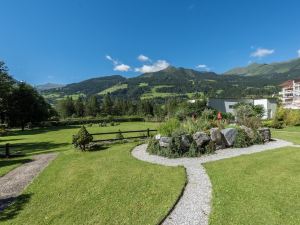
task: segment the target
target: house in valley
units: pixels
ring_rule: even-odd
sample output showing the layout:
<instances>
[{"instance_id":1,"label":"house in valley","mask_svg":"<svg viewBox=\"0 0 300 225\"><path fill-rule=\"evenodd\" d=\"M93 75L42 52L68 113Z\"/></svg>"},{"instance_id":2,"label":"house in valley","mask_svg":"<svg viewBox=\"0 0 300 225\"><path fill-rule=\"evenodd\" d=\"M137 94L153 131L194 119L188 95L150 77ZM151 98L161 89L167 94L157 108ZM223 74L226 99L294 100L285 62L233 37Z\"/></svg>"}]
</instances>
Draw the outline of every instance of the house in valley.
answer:
<instances>
[{"instance_id":1,"label":"house in valley","mask_svg":"<svg viewBox=\"0 0 300 225\"><path fill-rule=\"evenodd\" d=\"M281 99L282 99L282 103L284 108L295 109L300 109L300 77L299 79L291 80L286 81L279 86L283 89L282 90L280 93Z\"/></svg>"}]
</instances>

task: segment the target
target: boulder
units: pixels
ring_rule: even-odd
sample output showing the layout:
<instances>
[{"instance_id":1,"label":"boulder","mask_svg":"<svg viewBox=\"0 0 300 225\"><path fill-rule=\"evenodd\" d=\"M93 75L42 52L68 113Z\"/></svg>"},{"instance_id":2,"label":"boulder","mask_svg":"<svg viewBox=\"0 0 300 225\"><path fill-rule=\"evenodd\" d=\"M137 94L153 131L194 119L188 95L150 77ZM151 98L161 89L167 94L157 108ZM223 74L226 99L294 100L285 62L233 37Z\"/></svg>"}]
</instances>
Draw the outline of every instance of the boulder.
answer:
<instances>
[{"instance_id":1,"label":"boulder","mask_svg":"<svg viewBox=\"0 0 300 225\"><path fill-rule=\"evenodd\" d=\"M181 143L184 148L188 149L190 146L191 145L190 136L186 135L182 135L181 138Z\"/></svg>"},{"instance_id":2,"label":"boulder","mask_svg":"<svg viewBox=\"0 0 300 225\"><path fill-rule=\"evenodd\" d=\"M221 130L220 132L219 128L211 128L210 131L210 136L211 140L215 143L216 147L217 150L225 148L225 144L222 137Z\"/></svg>"},{"instance_id":3,"label":"boulder","mask_svg":"<svg viewBox=\"0 0 300 225\"><path fill-rule=\"evenodd\" d=\"M161 135L160 134L156 134L158 135L155 135L155 140L160 140L161 139Z\"/></svg>"},{"instance_id":4,"label":"boulder","mask_svg":"<svg viewBox=\"0 0 300 225\"><path fill-rule=\"evenodd\" d=\"M224 138L226 146L229 147L233 146L235 140L237 135L237 129L233 128L225 128L227 129L222 129L221 132L223 138Z\"/></svg>"},{"instance_id":5,"label":"boulder","mask_svg":"<svg viewBox=\"0 0 300 225\"><path fill-rule=\"evenodd\" d=\"M170 138L172 137L161 137L159 141L160 148L161 147L169 147L170 144L172 139Z\"/></svg>"},{"instance_id":6,"label":"boulder","mask_svg":"<svg viewBox=\"0 0 300 225\"><path fill-rule=\"evenodd\" d=\"M193 138L197 145L197 147L201 147L200 148L204 146L210 141L210 137L204 132L195 132L197 133L193 134Z\"/></svg>"},{"instance_id":7,"label":"boulder","mask_svg":"<svg viewBox=\"0 0 300 225\"><path fill-rule=\"evenodd\" d=\"M250 128L243 125L239 127L247 134L247 135L250 139L254 139L255 138L255 134L253 130Z\"/></svg>"},{"instance_id":8,"label":"boulder","mask_svg":"<svg viewBox=\"0 0 300 225\"><path fill-rule=\"evenodd\" d=\"M262 128L259 128L258 131L262 138L264 142L269 142L271 139L271 132L269 128L265 128L266 127Z\"/></svg>"}]
</instances>

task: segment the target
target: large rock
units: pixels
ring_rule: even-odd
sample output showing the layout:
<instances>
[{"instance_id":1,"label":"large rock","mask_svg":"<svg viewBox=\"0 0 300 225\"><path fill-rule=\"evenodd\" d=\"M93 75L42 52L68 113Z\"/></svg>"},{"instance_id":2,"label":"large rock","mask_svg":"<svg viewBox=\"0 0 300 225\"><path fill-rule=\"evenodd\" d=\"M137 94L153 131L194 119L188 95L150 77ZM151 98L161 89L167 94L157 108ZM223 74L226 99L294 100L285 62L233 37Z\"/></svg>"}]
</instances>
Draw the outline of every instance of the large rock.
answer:
<instances>
[{"instance_id":1,"label":"large rock","mask_svg":"<svg viewBox=\"0 0 300 225\"><path fill-rule=\"evenodd\" d=\"M161 138L161 136L162 135L159 134L155 135L155 140L158 140L158 142Z\"/></svg>"},{"instance_id":2,"label":"large rock","mask_svg":"<svg viewBox=\"0 0 300 225\"><path fill-rule=\"evenodd\" d=\"M172 137L160 137L159 143L160 147L169 147L170 144L172 139L170 138Z\"/></svg>"},{"instance_id":3,"label":"large rock","mask_svg":"<svg viewBox=\"0 0 300 225\"><path fill-rule=\"evenodd\" d=\"M221 132L219 128L211 128L210 131L210 137L212 141L216 144L216 148L217 150L225 148L225 144L223 140Z\"/></svg>"},{"instance_id":4,"label":"large rock","mask_svg":"<svg viewBox=\"0 0 300 225\"><path fill-rule=\"evenodd\" d=\"M271 132L269 128L259 128L258 131L262 138L264 142L269 142L271 139Z\"/></svg>"},{"instance_id":5,"label":"large rock","mask_svg":"<svg viewBox=\"0 0 300 225\"><path fill-rule=\"evenodd\" d=\"M250 139L254 139L255 138L255 134L253 130L250 128L243 125L239 127L247 134L247 135Z\"/></svg>"},{"instance_id":6,"label":"large rock","mask_svg":"<svg viewBox=\"0 0 300 225\"><path fill-rule=\"evenodd\" d=\"M189 148L191 144L190 137L191 136L186 135L182 135L181 138L181 143L184 148L187 149Z\"/></svg>"},{"instance_id":7,"label":"large rock","mask_svg":"<svg viewBox=\"0 0 300 225\"><path fill-rule=\"evenodd\" d=\"M197 147L202 147L210 141L210 137L204 132L195 132L197 133L193 134L193 138L197 145Z\"/></svg>"},{"instance_id":8,"label":"large rock","mask_svg":"<svg viewBox=\"0 0 300 225\"><path fill-rule=\"evenodd\" d=\"M233 146L235 140L238 132L237 133L237 129L233 128L225 128L227 129L222 129L221 132L223 138L224 138L226 146L229 147Z\"/></svg>"}]
</instances>

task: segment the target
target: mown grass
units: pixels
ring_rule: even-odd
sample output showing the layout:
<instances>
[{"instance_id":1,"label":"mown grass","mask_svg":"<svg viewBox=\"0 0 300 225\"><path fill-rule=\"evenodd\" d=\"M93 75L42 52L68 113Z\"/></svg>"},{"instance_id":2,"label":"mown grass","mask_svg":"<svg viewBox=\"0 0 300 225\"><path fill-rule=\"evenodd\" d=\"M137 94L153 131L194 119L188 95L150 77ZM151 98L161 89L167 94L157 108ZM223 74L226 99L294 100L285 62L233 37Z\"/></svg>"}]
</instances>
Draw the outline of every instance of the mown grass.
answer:
<instances>
[{"instance_id":1,"label":"mown grass","mask_svg":"<svg viewBox=\"0 0 300 225\"><path fill-rule=\"evenodd\" d=\"M28 224L32 225L43 224L61 224L65 225L88 224L156 224L165 216L180 194L185 182L185 172L182 167L174 168L155 165L143 162L133 158L130 152L136 143L115 144L98 151L81 153L70 145L70 135L77 131L79 127L69 127L61 129L56 128L35 130L22 132L17 131L13 132L13 136L6 137L6 140L17 143L30 143L31 149L26 149L28 155L44 152L56 151L60 153L57 159L50 164L34 181L16 201L13 205L0 214L0 224ZM125 129L136 129L155 128L158 124L137 122L135 123L124 123L119 126ZM89 131L108 131L115 130L115 127L89 127ZM41 149L49 145L48 150Z\"/></svg>"},{"instance_id":2,"label":"mown grass","mask_svg":"<svg viewBox=\"0 0 300 225\"><path fill-rule=\"evenodd\" d=\"M73 147L70 145L72 137L72 135L77 133L80 127L81 126L69 126L67 127L57 127L47 128L28 130L22 131L18 130L10 131L9 136L1 137L0 140L0 145L4 145L6 143L10 143L12 153L16 152L20 152L27 155L27 158L34 154L46 153L53 152L59 152L68 150ZM118 125L114 126L100 127L96 123L91 127L86 127L90 133L107 132L112 132L120 130L137 130L150 128L151 129L156 129L159 123L143 122L125 122ZM11 170L18 166L22 164L23 161L19 161L15 159L0 159L0 176L2 176ZM115 135L104 135L100 136L95 136L95 139L100 139L115 138ZM139 135L139 132L134 134L124 134L124 136L133 135ZM14 145L18 145L15 148ZM4 151L3 149L0 150Z\"/></svg>"},{"instance_id":3,"label":"mown grass","mask_svg":"<svg viewBox=\"0 0 300 225\"><path fill-rule=\"evenodd\" d=\"M13 208L23 208L12 216L9 209L0 215L0 221L4 224L65 224L156 224L161 220L175 201L184 185L185 177L183 168L172 168L153 165L133 159L130 155L130 150L136 145L132 143L115 145L105 150L97 152L87 153L68 151L61 153L58 159L53 162L34 182L22 195L31 196L22 207L13 206Z\"/></svg>"},{"instance_id":4,"label":"mown grass","mask_svg":"<svg viewBox=\"0 0 300 225\"><path fill-rule=\"evenodd\" d=\"M213 188L213 194L212 213L210 217L210 225L217 225L221 224L232 225L250 225L257 224L272 225L279 224L292 225L300 224L300 148L287 147L281 149L272 151L223 160L205 164L205 167L210 177Z\"/></svg>"},{"instance_id":5,"label":"mown grass","mask_svg":"<svg viewBox=\"0 0 300 225\"><path fill-rule=\"evenodd\" d=\"M292 127L287 127L283 129L272 129L272 136L275 138L283 139L294 143L295 144L300 144L300 126L294 126Z\"/></svg>"}]
</instances>

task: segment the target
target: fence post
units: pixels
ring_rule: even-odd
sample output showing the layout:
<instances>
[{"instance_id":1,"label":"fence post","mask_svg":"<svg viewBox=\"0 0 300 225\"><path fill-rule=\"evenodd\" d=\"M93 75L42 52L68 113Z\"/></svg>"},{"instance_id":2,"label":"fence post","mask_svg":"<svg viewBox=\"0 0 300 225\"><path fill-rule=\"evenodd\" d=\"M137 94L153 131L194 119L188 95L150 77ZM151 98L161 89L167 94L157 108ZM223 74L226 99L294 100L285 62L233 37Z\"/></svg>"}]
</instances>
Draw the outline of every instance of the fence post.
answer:
<instances>
[{"instance_id":1,"label":"fence post","mask_svg":"<svg viewBox=\"0 0 300 225\"><path fill-rule=\"evenodd\" d=\"M150 137L150 129L148 127L147 132L147 137Z\"/></svg>"},{"instance_id":2,"label":"fence post","mask_svg":"<svg viewBox=\"0 0 300 225\"><path fill-rule=\"evenodd\" d=\"M9 147L9 143L8 142L5 146L5 156L7 159L10 155Z\"/></svg>"}]
</instances>

